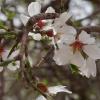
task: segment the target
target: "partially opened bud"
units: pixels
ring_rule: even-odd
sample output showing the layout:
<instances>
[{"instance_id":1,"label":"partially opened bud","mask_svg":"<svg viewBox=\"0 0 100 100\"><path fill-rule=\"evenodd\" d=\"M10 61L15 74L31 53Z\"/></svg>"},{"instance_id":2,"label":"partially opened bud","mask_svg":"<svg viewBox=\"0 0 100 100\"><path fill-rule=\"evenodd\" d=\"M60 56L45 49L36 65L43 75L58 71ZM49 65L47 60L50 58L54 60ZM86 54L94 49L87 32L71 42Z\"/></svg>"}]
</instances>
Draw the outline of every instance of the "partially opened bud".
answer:
<instances>
[{"instance_id":1,"label":"partially opened bud","mask_svg":"<svg viewBox=\"0 0 100 100\"><path fill-rule=\"evenodd\" d=\"M41 20L40 19L37 23L37 25L40 29L44 27L42 26L45 26L45 22L44 22Z\"/></svg>"},{"instance_id":2,"label":"partially opened bud","mask_svg":"<svg viewBox=\"0 0 100 100\"><path fill-rule=\"evenodd\" d=\"M37 86L42 92L48 92L48 87L43 83L38 83Z\"/></svg>"},{"instance_id":3,"label":"partially opened bud","mask_svg":"<svg viewBox=\"0 0 100 100\"><path fill-rule=\"evenodd\" d=\"M51 29L47 31L46 34L47 36L52 37L54 36L53 30Z\"/></svg>"}]
</instances>

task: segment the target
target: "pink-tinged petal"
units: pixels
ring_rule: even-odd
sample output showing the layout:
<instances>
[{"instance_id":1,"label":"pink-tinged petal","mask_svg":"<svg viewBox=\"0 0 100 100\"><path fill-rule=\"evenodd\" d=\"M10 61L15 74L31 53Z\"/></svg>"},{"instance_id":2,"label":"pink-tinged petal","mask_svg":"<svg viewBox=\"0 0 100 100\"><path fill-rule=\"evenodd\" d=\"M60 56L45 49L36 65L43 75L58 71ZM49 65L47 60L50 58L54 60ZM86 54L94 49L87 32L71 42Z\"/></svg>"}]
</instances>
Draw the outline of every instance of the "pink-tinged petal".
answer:
<instances>
[{"instance_id":1,"label":"pink-tinged petal","mask_svg":"<svg viewBox=\"0 0 100 100\"><path fill-rule=\"evenodd\" d=\"M27 16L23 14L21 14L20 17L21 20L24 25L26 25L30 17Z\"/></svg>"},{"instance_id":2,"label":"pink-tinged petal","mask_svg":"<svg viewBox=\"0 0 100 100\"><path fill-rule=\"evenodd\" d=\"M94 60L89 57L86 61L86 65L85 63L84 66L80 67L80 72L81 70L80 75L81 73L84 77L85 76L89 78L91 76L95 77L96 75L96 65L95 60Z\"/></svg>"},{"instance_id":3,"label":"pink-tinged petal","mask_svg":"<svg viewBox=\"0 0 100 100\"><path fill-rule=\"evenodd\" d=\"M85 61L85 60L81 54L80 52L76 51L73 55L70 61L70 63L75 65L79 67L82 66L83 66L83 65Z\"/></svg>"},{"instance_id":4,"label":"pink-tinged petal","mask_svg":"<svg viewBox=\"0 0 100 100\"><path fill-rule=\"evenodd\" d=\"M59 48L60 49L56 50L55 49L54 56L53 58L56 63L56 64L60 65L64 65L68 64L70 59L72 55L72 53L69 47L65 45L61 44L60 46L58 43Z\"/></svg>"},{"instance_id":5,"label":"pink-tinged petal","mask_svg":"<svg viewBox=\"0 0 100 100\"><path fill-rule=\"evenodd\" d=\"M56 86L53 86L48 88L49 93L52 94L56 94L60 92L65 92L71 94L72 92L67 89L66 86L60 85Z\"/></svg>"},{"instance_id":6,"label":"pink-tinged petal","mask_svg":"<svg viewBox=\"0 0 100 100\"><path fill-rule=\"evenodd\" d=\"M96 46L98 45L85 45L83 49L86 54L93 59L94 59L97 60L95 59L100 59L100 48L98 47Z\"/></svg>"},{"instance_id":7,"label":"pink-tinged petal","mask_svg":"<svg viewBox=\"0 0 100 100\"><path fill-rule=\"evenodd\" d=\"M33 2L29 4L28 8L28 12L30 16L33 16L39 14L41 11L41 4L38 2Z\"/></svg>"},{"instance_id":8,"label":"pink-tinged petal","mask_svg":"<svg viewBox=\"0 0 100 100\"><path fill-rule=\"evenodd\" d=\"M55 13L55 9L51 7L48 7L45 13Z\"/></svg>"},{"instance_id":9,"label":"pink-tinged petal","mask_svg":"<svg viewBox=\"0 0 100 100\"><path fill-rule=\"evenodd\" d=\"M94 44L95 42L95 38L90 36L90 34L86 33L88 32L82 31L79 36L79 40L83 42L81 43L88 44Z\"/></svg>"}]
</instances>

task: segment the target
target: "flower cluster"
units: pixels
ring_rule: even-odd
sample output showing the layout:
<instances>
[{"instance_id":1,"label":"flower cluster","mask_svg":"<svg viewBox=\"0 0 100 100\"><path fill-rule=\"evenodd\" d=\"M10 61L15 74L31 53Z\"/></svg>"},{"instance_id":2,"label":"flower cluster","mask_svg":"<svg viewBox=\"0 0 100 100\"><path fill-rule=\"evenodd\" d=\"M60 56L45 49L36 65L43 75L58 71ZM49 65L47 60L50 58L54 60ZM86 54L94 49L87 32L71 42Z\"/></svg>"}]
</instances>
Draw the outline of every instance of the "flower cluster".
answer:
<instances>
[{"instance_id":1,"label":"flower cluster","mask_svg":"<svg viewBox=\"0 0 100 100\"><path fill-rule=\"evenodd\" d=\"M59 18L55 18L54 20L39 20L34 27L37 29L36 26L41 31L46 31L45 35L51 38L52 39L52 43L55 47L55 42L58 46L58 49L55 48L54 55L54 57L53 58L56 63L56 64L61 65L72 64L78 67L80 71L80 75L81 74L87 77L94 76L96 76L96 65L95 61L98 59L100 59L100 49L96 44L95 38L93 37L89 34L83 30L79 33L81 34L77 34L77 30L72 26L66 24L66 23L71 16L70 13L64 12L60 14ZM38 3L40 2L32 2L28 7L28 11L30 16L33 16L40 13L41 9L41 4ZM36 34L32 32L28 32L30 33L28 34L32 36L34 40L41 40L44 35L45 34L38 33ZM22 23L23 21L24 25L26 24L29 18L30 17L24 16L26 15L21 15ZM45 13L55 13L55 11L52 7L48 7ZM34 28L33 29L34 31Z\"/></svg>"},{"instance_id":2,"label":"flower cluster","mask_svg":"<svg viewBox=\"0 0 100 100\"><path fill-rule=\"evenodd\" d=\"M53 37L53 34L51 24L53 21L54 20L39 20L33 27L33 32L29 32L29 36L30 36L35 40L40 41L42 38L42 36L46 36ZM29 4L28 8L28 12L30 17L27 16L23 14L20 16L21 20L24 25L26 25L27 21L28 23L29 18L40 13L41 13L41 4L38 2L33 2ZM52 7L48 7L46 11L44 12L47 13L55 13L55 11ZM40 33L36 33L35 35L34 31L38 31ZM48 32L45 32L45 34L42 32L46 30ZM48 23L48 28L47 26Z\"/></svg>"}]
</instances>

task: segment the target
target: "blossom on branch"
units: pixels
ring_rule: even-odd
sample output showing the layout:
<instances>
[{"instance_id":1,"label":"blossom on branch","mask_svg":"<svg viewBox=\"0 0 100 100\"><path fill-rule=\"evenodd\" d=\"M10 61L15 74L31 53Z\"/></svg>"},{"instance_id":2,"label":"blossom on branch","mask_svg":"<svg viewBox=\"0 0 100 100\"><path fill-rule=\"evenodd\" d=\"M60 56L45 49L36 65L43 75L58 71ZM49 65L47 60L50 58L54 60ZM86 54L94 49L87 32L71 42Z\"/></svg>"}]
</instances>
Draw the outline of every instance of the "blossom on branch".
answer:
<instances>
[{"instance_id":1,"label":"blossom on branch","mask_svg":"<svg viewBox=\"0 0 100 100\"><path fill-rule=\"evenodd\" d=\"M28 12L30 17L27 16L22 14L21 15L20 17L22 22L23 22L24 25L26 25L27 21L28 23L29 18L40 13L41 13L41 4L38 2L31 2L28 7ZM41 39L42 38L40 33L35 34L34 32L30 32L29 35L30 37L31 35L33 39L36 40L40 41ZM46 20L39 20L36 24L37 27L41 29L45 26L46 22ZM45 13L55 13L55 11L52 7L48 7Z\"/></svg>"},{"instance_id":2,"label":"blossom on branch","mask_svg":"<svg viewBox=\"0 0 100 100\"><path fill-rule=\"evenodd\" d=\"M53 58L58 65L65 65L71 63L69 64L73 64L77 66L78 66L79 69L81 74L86 76L88 77L92 76L96 76L96 65L95 60L100 59L100 48L98 47L97 46L95 40L95 38L90 36L91 35L86 33L88 32L82 31L78 36L72 35L69 36L65 34L62 35L60 39L60 42L58 43L59 49L55 50L55 53Z\"/></svg>"},{"instance_id":3,"label":"blossom on branch","mask_svg":"<svg viewBox=\"0 0 100 100\"><path fill-rule=\"evenodd\" d=\"M48 87L48 90L46 91L46 94L49 94L47 95L47 98L45 98L44 96L41 95L37 97L36 100L49 100L51 98L51 96L56 95L57 93L59 93L59 92L66 92L66 93L71 94L72 92L67 89L66 86L63 86L64 85L52 86L52 87ZM51 96L50 96L51 95Z\"/></svg>"}]
</instances>

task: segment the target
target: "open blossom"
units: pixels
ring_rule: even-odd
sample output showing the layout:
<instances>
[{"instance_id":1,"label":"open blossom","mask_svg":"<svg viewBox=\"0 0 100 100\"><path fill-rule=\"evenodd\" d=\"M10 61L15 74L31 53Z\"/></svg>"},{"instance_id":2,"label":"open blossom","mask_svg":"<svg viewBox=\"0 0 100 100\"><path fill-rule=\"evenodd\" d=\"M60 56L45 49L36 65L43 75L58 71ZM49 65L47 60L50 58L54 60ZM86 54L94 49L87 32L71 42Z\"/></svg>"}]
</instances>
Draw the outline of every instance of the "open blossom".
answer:
<instances>
[{"instance_id":1,"label":"open blossom","mask_svg":"<svg viewBox=\"0 0 100 100\"><path fill-rule=\"evenodd\" d=\"M1 56L3 60L3 61L12 60L13 60L13 58L17 56L19 52L19 50L14 51L10 56L9 58L8 55L10 51L11 50L4 50L4 51ZM7 68L12 71L14 71L18 69L20 65L20 62L19 61L15 61L10 63L7 65ZM0 66L0 71L3 71L3 66Z\"/></svg>"},{"instance_id":2,"label":"open blossom","mask_svg":"<svg viewBox=\"0 0 100 100\"><path fill-rule=\"evenodd\" d=\"M71 17L70 13L66 12L62 12L64 13L61 13L59 17L54 19L54 22L49 24L49 25L44 27L44 30L47 30L45 31L50 30L52 31L48 31L47 36L49 36L52 40L51 44L55 45L56 42L59 41L60 36L65 33L66 33L67 36L74 35L76 34L76 29L72 26L66 24L66 22L70 19L68 18L72 18Z\"/></svg>"},{"instance_id":3,"label":"open blossom","mask_svg":"<svg viewBox=\"0 0 100 100\"><path fill-rule=\"evenodd\" d=\"M66 90L66 86L59 85L57 86L53 86L48 88L48 94L53 95L55 95L60 92L65 92L69 94L73 93L67 89ZM36 100L47 100L44 96L41 95L37 97ZM48 99L49 100L50 97L49 96L47 97Z\"/></svg>"},{"instance_id":4,"label":"open blossom","mask_svg":"<svg viewBox=\"0 0 100 100\"><path fill-rule=\"evenodd\" d=\"M53 23L53 20L41 20L36 23L36 25L38 25L42 31L47 31L46 34L48 37L52 37L58 33L63 33L63 29L65 31L69 31L69 30L71 31L67 33L71 34L72 33L71 30L74 31L75 30L72 26L66 25L66 20L67 22L70 17L71 17L70 13L65 12L60 14L59 18L55 18ZM41 4L38 2L33 2L29 4L28 8L28 12L30 17L26 16L22 14L21 17L21 19L24 25L26 25L27 21L28 23L29 18L40 13L41 13ZM39 33L36 34L32 32L29 32L29 36L32 36L33 39L36 40L40 41L42 38L41 34ZM46 11L44 12L47 13L55 13L55 11L52 7L48 7ZM44 23L49 23L45 25Z\"/></svg>"},{"instance_id":5,"label":"open blossom","mask_svg":"<svg viewBox=\"0 0 100 100\"><path fill-rule=\"evenodd\" d=\"M100 48L98 47L97 46L95 40L95 38L90 36L91 35L86 33L88 32L83 31L79 34L80 35L76 37L75 35L70 35L68 38L68 35L64 34L62 35L59 44L58 42L59 49L54 51L56 52L55 53L53 58L58 65L65 65L70 63L75 65L78 66L78 67L81 72L80 72L81 74L86 76L88 77L92 76L96 76L96 67L95 60L100 59Z\"/></svg>"},{"instance_id":6,"label":"open blossom","mask_svg":"<svg viewBox=\"0 0 100 100\"><path fill-rule=\"evenodd\" d=\"M41 13L41 4L39 2L31 2L28 7L28 13L29 13L29 16L23 15L22 13L20 17L21 18L21 20L25 26L26 24L27 23L30 17L34 16L33 16L38 14ZM31 32L29 33L29 36L32 36L32 37L34 40L39 40L40 41L42 37L40 33L35 34L35 33ZM40 20L36 24L41 30L45 25L46 20ZM45 13L55 13L55 10L52 7L48 7ZM29 16L31 16L29 17Z\"/></svg>"}]
</instances>

